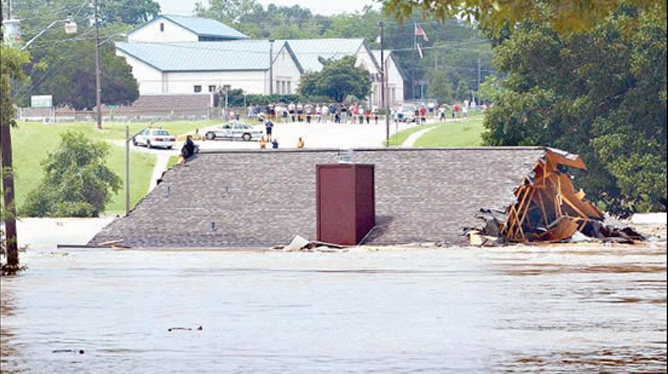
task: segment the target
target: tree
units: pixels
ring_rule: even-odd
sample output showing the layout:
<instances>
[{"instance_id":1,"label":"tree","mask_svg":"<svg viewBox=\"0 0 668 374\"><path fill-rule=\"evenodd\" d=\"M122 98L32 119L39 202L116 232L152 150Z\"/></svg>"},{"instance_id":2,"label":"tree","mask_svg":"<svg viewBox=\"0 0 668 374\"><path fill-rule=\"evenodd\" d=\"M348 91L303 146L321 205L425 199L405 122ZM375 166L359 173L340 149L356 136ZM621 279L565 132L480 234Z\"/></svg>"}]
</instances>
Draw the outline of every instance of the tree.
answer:
<instances>
[{"instance_id":1,"label":"tree","mask_svg":"<svg viewBox=\"0 0 668 374\"><path fill-rule=\"evenodd\" d=\"M13 166L12 161L11 128L17 126L14 118L14 105L11 94L11 82L27 79L22 70L23 65L27 64L30 59L28 52L23 52L3 43L3 33L0 32L0 86L0 156L1 160L0 175L2 181L0 189L0 218L6 231L0 230L0 250L7 255L7 264L2 267L2 274L12 274L20 270L18 252L16 225L16 215ZM0 9L0 21L3 13Z\"/></svg>"},{"instance_id":2,"label":"tree","mask_svg":"<svg viewBox=\"0 0 668 374\"><path fill-rule=\"evenodd\" d=\"M40 184L32 191L28 195L21 213L28 216L45 217L98 217L111 197L111 191L116 192L121 188L121 179L106 166L105 159L109 152L109 144L91 141L82 134L68 131L62 135L59 147L54 153L50 153L43 163L45 175Z\"/></svg>"},{"instance_id":3,"label":"tree","mask_svg":"<svg viewBox=\"0 0 668 374\"><path fill-rule=\"evenodd\" d=\"M665 13L641 12L634 8L623 7L590 32L561 36L550 27L527 24L516 30L510 38L497 48L496 64L508 75L503 84L503 90L485 118L485 143L493 146L538 145L552 146L580 154L587 161L589 172L578 179L591 198L610 211L622 214L627 212L665 209L667 156L666 31Z\"/></svg>"},{"instance_id":4,"label":"tree","mask_svg":"<svg viewBox=\"0 0 668 374\"><path fill-rule=\"evenodd\" d=\"M45 70L29 69L33 83L22 91L22 99L26 100L30 95L43 94L52 94L55 106L70 106L78 110L95 108L96 103L95 96L95 42L79 41L52 48L37 50L34 56L32 67L39 64L48 66ZM103 103L111 105L129 105L139 97L138 85L132 73L131 68L123 58L116 55L113 45L106 44L101 47L101 61L102 69L101 82Z\"/></svg>"},{"instance_id":5,"label":"tree","mask_svg":"<svg viewBox=\"0 0 668 374\"><path fill-rule=\"evenodd\" d=\"M447 103L452 102L453 98L453 89L451 84L445 71L435 71L432 75L428 88L427 93L429 98L437 100L440 103Z\"/></svg>"},{"instance_id":6,"label":"tree","mask_svg":"<svg viewBox=\"0 0 668 374\"><path fill-rule=\"evenodd\" d=\"M304 96L326 96L338 102L342 102L349 95L362 99L370 95L372 81L367 71L361 68L355 67L356 60L356 56L349 56L338 60L322 60L323 68L321 72L308 74L302 77L299 89L299 93Z\"/></svg>"},{"instance_id":7,"label":"tree","mask_svg":"<svg viewBox=\"0 0 668 374\"><path fill-rule=\"evenodd\" d=\"M196 3L195 14L200 17L216 19L227 24L231 24L239 22L241 17L250 13L256 5L256 0L208 0L208 4L204 4L201 2Z\"/></svg>"},{"instance_id":8,"label":"tree","mask_svg":"<svg viewBox=\"0 0 668 374\"><path fill-rule=\"evenodd\" d=\"M455 93L455 99L458 100L470 100L471 96L471 92L469 88L468 84L465 79L460 79L457 84L456 90Z\"/></svg>"},{"instance_id":9,"label":"tree","mask_svg":"<svg viewBox=\"0 0 668 374\"><path fill-rule=\"evenodd\" d=\"M558 32L564 35L572 32L592 30L622 5L633 6L642 11L651 10L663 15L665 21L666 9L666 1L640 0L537 0L533 1L519 0L500 1L496 0L383 0L386 13L395 15L400 19L410 18L416 10L444 20L451 17L455 17L478 22L482 27L500 31L507 25L515 25L519 23L528 21L541 25L550 25Z\"/></svg>"},{"instance_id":10,"label":"tree","mask_svg":"<svg viewBox=\"0 0 668 374\"><path fill-rule=\"evenodd\" d=\"M157 16L160 12L160 5L156 2L152 0L108 0L99 2L99 12L102 25L117 22L129 25L139 25L148 21Z\"/></svg>"},{"instance_id":11,"label":"tree","mask_svg":"<svg viewBox=\"0 0 668 374\"><path fill-rule=\"evenodd\" d=\"M502 92L502 83L501 79L496 76L489 76L480 86L476 94L481 102L487 102L492 103L496 101L500 96Z\"/></svg>"}]
</instances>

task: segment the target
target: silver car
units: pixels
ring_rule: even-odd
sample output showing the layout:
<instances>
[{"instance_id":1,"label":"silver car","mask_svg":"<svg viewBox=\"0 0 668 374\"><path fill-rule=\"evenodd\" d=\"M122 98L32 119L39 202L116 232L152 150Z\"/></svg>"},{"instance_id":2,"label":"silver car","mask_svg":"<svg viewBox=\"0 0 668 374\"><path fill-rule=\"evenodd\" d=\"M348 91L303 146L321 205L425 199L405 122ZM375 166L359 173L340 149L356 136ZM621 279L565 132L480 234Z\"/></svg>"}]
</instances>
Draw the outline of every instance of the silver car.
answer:
<instances>
[{"instance_id":1,"label":"silver car","mask_svg":"<svg viewBox=\"0 0 668 374\"><path fill-rule=\"evenodd\" d=\"M256 140L261 138L264 133L262 130L253 128L253 127L245 123L239 122L230 122L223 125L207 130L204 137L208 140L223 139L230 139L234 140L239 139L246 141Z\"/></svg>"},{"instance_id":2,"label":"silver car","mask_svg":"<svg viewBox=\"0 0 668 374\"><path fill-rule=\"evenodd\" d=\"M174 136L170 135L168 131L160 128L148 128L143 130L137 134L132 138L132 142L134 146L142 145L151 148L157 147L162 148L171 149L174 147L176 139Z\"/></svg>"}]
</instances>

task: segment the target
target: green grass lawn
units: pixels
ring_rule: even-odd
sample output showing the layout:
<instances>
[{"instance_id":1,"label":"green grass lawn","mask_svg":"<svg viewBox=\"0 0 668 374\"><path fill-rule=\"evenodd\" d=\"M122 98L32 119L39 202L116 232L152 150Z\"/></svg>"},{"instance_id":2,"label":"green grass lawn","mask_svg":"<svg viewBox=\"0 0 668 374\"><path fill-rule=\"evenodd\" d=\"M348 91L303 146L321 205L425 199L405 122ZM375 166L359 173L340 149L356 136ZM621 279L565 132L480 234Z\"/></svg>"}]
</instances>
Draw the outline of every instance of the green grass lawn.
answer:
<instances>
[{"instance_id":1,"label":"green grass lawn","mask_svg":"<svg viewBox=\"0 0 668 374\"><path fill-rule=\"evenodd\" d=\"M428 128L432 128L437 125L428 125L418 126L405 130L395 134L390 137L390 145L396 147L401 146L405 142L408 137L414 133Z\"/></svg>"},{"instance_id":2,"label":"green grass lawn","mask_svg":"<svg viewBox=\"0 0 668 374\"><path fill-rule=\"evenodd\" d=\"M428 132L418 139L415 144L416 147L470 147L482 145L482 134L484 129L483 124L484 116L474 116L460 122L448 122L436 125L433 130Z\"/></svg>"},{"instance_id":3,"label":"green grass lawn","mask_svg":"<svg viewBox=\"0 0 668 374\"><path fill-rule=\"evenodd\" d=\"M17 204L20 209L25 200L28 193L36 187L43 177L43 172L41 163L47 156L49 152L55 150L60 140L60 134L68 130L80 131L93 140L123 141L124 137L125 123L103 123L104 129L100 131L96 130L93 123L44 124L40 123L19 123L18 128L12 129L13 154L16 179L15 184ZM152 173L156 160L155 156L137 152L131 152L131 203L133 207L147 193ZM125 152L123 147L112 145L107 163L114 172L125 181ZM175 135L181 135L199 128L216 123L212 121L189 122L183 121L158 124ZM123 213L125 209L125 192L123 183L123 189L118 192L107 205L105 214L109 215ZM148 125L147 123L136 123L130 125L131 131L136 132Z\"/></svg>"},{"instance_id":4,"label":"green grass lawn","mask_svg":"<svg viewBox=\"0 0 668 374\"><path fill-rule=\"evenodd\" d=\"M132 135L149 126L152 123L141 122L143 123L125 123L109 122L103 124L103 130L97 130L94 123L83 123L57 124L56 126L72 127L80 130L93 138L108 140L123 140L125 136L125 126L129 125L130 134ZM173 135L178 136L193 132L197 129L217 124L221 121L178 121L174 122L156 122L151 125L155 127L160 127L167 130Z\"/></svg>"}]
</instances>

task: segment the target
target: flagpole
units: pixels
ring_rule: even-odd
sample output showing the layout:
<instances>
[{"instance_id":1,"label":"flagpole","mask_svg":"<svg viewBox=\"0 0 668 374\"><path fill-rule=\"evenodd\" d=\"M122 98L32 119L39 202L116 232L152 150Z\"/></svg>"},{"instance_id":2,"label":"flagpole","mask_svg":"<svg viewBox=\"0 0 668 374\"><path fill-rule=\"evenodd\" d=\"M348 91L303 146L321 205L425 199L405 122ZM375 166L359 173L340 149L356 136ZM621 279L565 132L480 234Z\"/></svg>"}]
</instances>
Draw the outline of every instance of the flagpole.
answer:
<instances>
[{"instance_id":1,"label":"flagpole","mask_svg":"<svg viewBox=\"0 0 668 374\"><path fill-rule=\"evenodd\" d=\"M416 99L417 97L415 90L416 90L416 78L419 60L417 58L417 23L418 22L414 21L414 28L413 32L414 36L414 55L415 63L413 71L413 76L412 89L413 99Z\"/></svg>"}]
</instances>

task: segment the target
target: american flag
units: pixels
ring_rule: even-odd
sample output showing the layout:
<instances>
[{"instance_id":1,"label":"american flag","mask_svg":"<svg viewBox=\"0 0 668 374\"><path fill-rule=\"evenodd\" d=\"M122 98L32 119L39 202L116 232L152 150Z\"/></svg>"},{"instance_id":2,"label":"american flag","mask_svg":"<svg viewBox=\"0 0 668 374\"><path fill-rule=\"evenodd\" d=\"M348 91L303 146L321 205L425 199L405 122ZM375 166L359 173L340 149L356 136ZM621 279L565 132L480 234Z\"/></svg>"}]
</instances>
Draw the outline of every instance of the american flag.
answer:
<instances>
[{"instance_id":1,"label":"american flag","mask_svg":"<svg viewBox=\"0 0 668 374\"><path fill-rule=\"evenodd\" d=\"M426 33L421 27L421 26L416 23L415 26L415 36L417 36L421 37L427 42L429 41L428 37Z\"/></svg>"}]
</instances>

